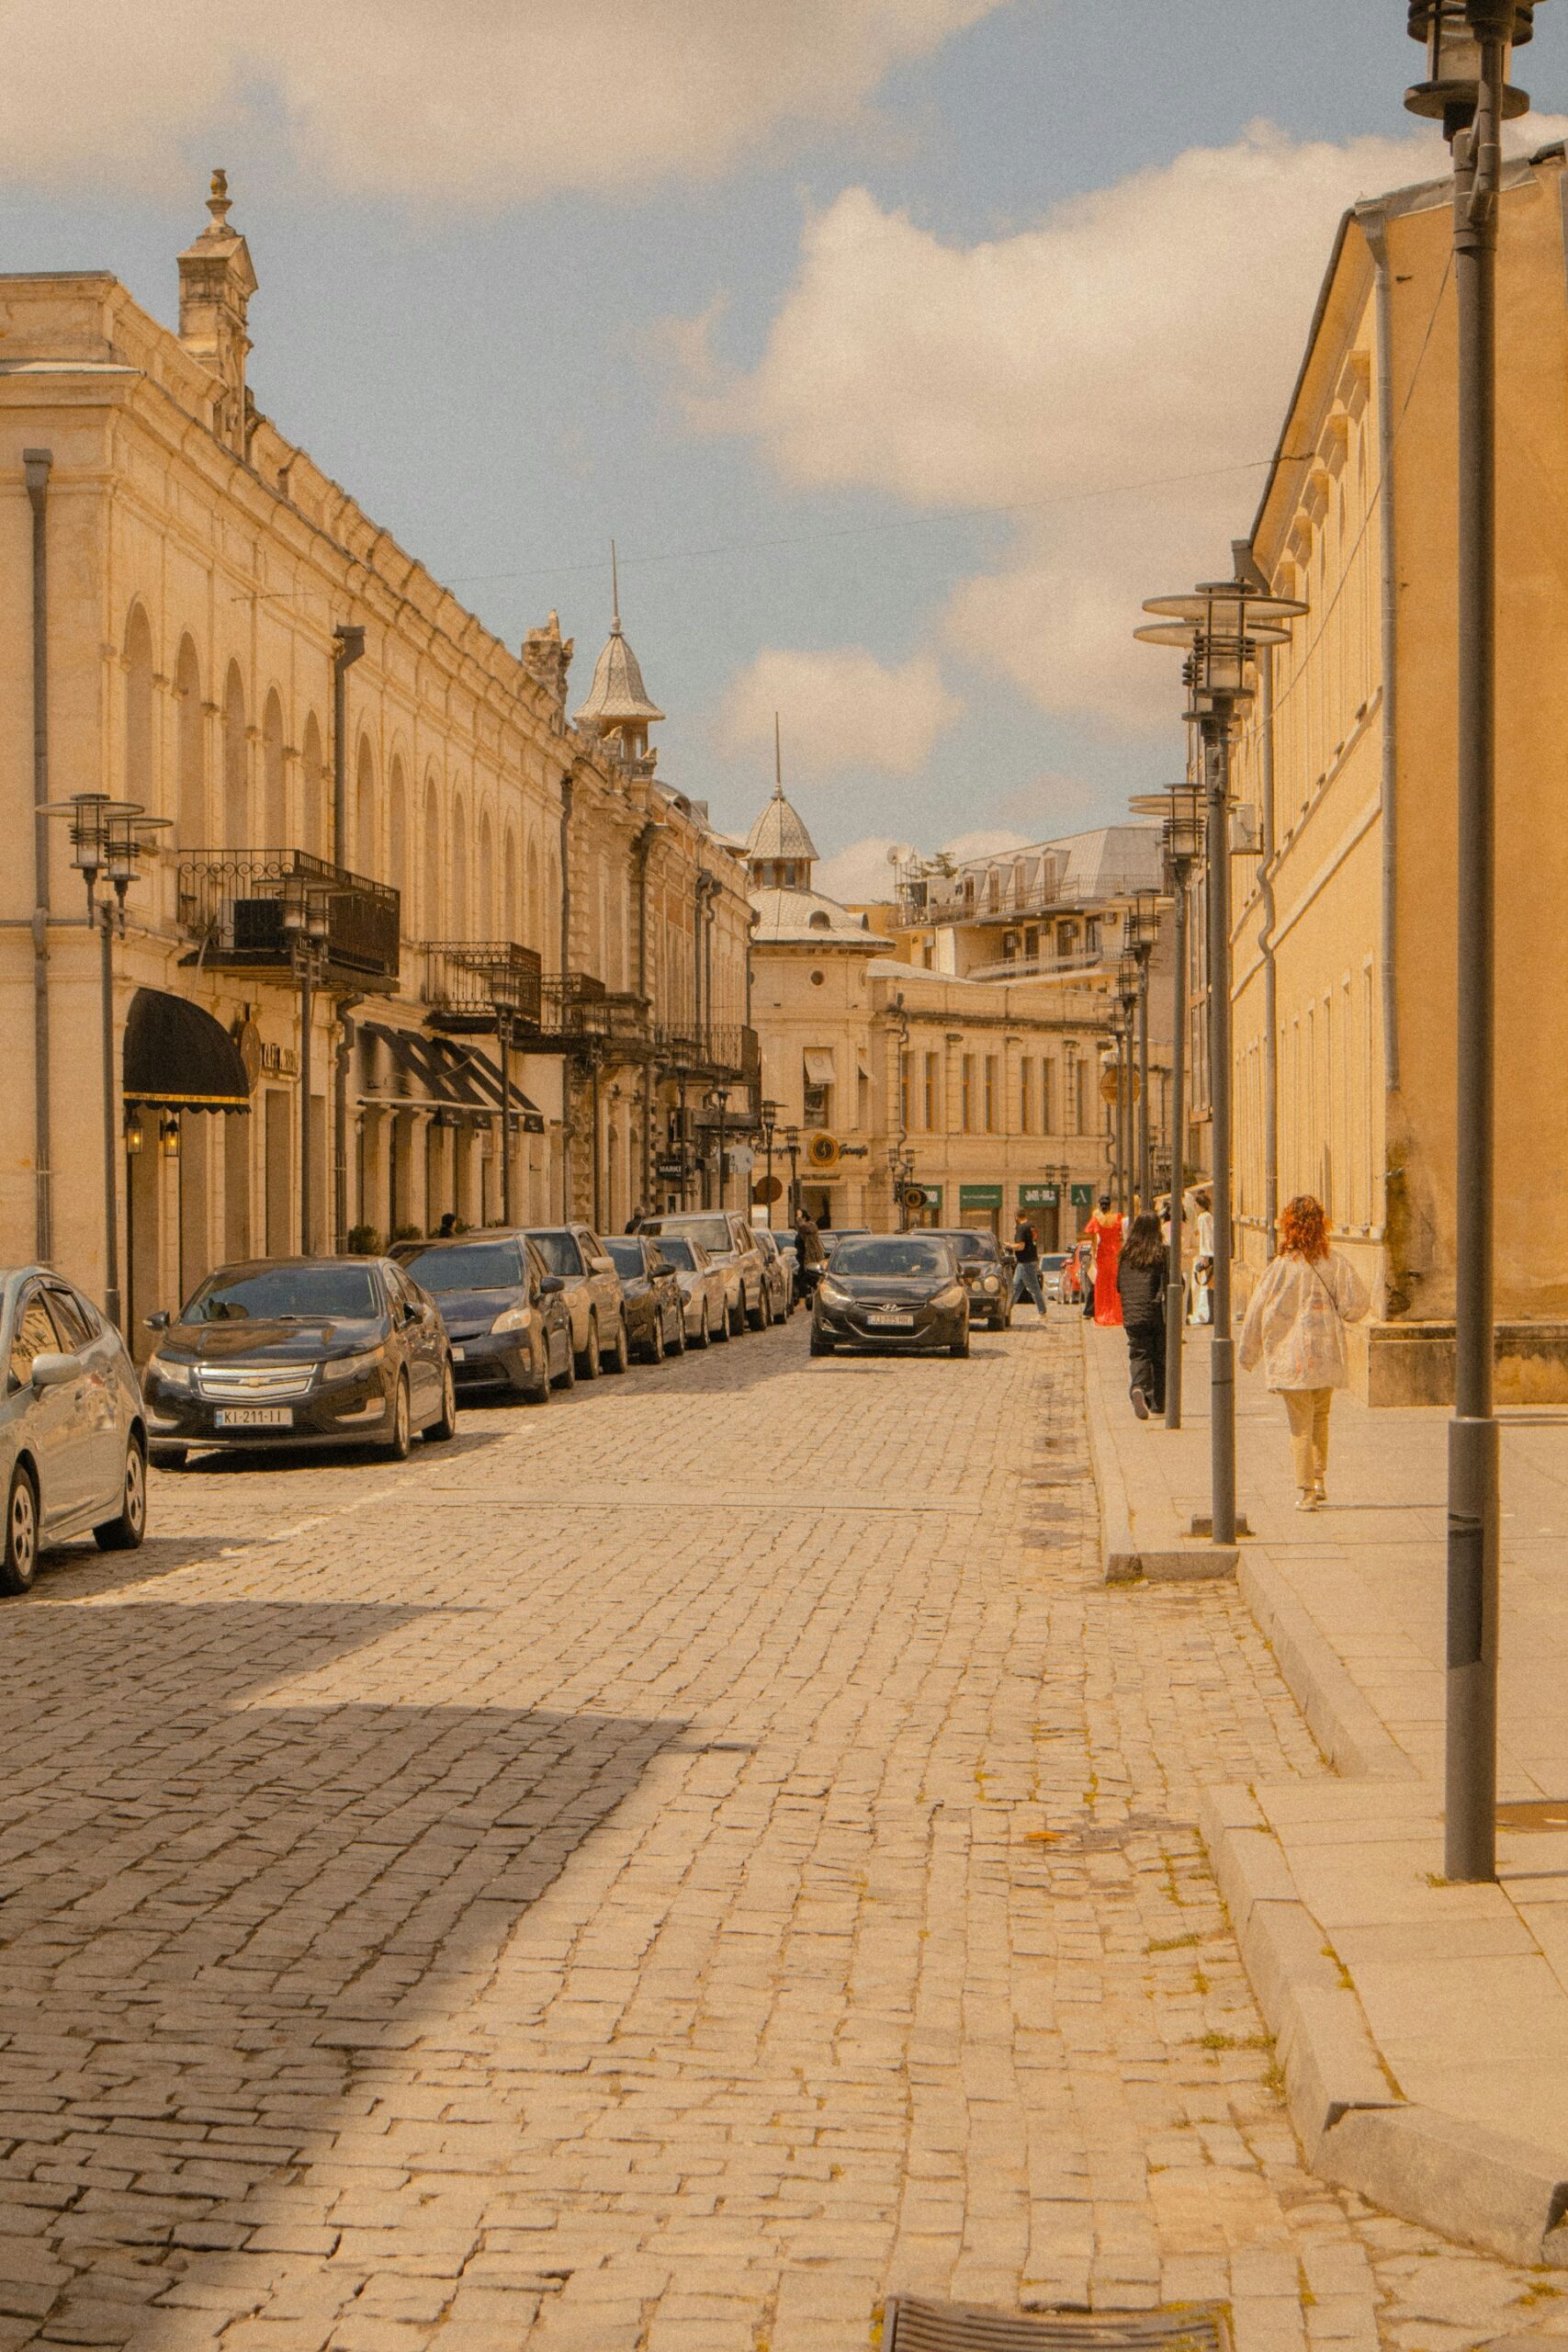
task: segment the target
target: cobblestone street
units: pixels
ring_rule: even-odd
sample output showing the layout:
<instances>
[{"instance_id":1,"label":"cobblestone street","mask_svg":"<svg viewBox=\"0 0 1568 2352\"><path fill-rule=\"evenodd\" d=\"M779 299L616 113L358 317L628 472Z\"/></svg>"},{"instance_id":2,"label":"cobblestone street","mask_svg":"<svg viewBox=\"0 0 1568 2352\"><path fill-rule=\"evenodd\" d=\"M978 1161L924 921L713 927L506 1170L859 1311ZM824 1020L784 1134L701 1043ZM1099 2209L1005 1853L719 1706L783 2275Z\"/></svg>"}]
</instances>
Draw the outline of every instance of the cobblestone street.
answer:
<instances>
[{"instance_id":1,"label":"cobblestone street","mask_svg":"<svg viewBox=\"0 0 1568 2352\"><path fill-rule=\"evenodd\" d=\"M1108 1589L1098 1582L1076 1318L976 1339L971 1362L807 1361L803 1323L559 1398L547 1408L464 1413L456 1442L408 1463L212 1469L154 1480L152 1539L140 1555L59 1555L28 1600L7 1604L0 2340L254 2352L851 2352L894 2290L1011 2309L1229 2300L1242 2352L1317 2346L1440 2352L1551 2324L1557 2289L1380 2218L1303 2173L1248 1988L1193 1826L1198 1785L1325 1770L1244 1606L1228 1589Z\"/></svg>"}]
</instances>

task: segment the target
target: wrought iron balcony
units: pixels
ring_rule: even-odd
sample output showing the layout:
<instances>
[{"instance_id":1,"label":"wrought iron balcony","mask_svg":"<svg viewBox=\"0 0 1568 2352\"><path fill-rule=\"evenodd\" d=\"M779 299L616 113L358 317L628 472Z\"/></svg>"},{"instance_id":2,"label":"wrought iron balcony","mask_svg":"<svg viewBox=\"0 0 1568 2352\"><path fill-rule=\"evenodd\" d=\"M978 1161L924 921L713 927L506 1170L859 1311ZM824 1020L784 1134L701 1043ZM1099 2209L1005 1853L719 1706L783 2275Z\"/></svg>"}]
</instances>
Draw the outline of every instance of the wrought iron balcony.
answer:
<instances>
[{"instance_id":1,"label":"wrought iron balcony","mask_svg":"<svg viewBox=\"0 0 1568 2352\"><path fill-rule=\"evenodd\" d=\"M397 985L400 962L400 895L396 890L298 850L181 854L176 864L177 915L181 925L198 942L195 960L205 967L287 978L292 972L290 942L284 922L285 899L293 885L324 896L327 909L326 978Z\"/></svg>"},{"instance_id":2,"label":"wrought iron balcony","mask_svg":"<svg viewBox=\"0 0 1568 2352\"><path fill-rule=\"evenodd\" d=\"M542 966L538 954L513 942L438 942L422 944L416 951L422 961L421 996L428 1007L430 1026L447 1033L494 1033L504 1021L522 1035L539 1031L542 1012Z\"/></svg>"},{"instance_id":3,"label":"wrought iron balcony","mask_svg":"<svg viewBox=\"0 0 1568 2352\"><path fill-rule=\"evenodd\" d=\"M727 1082L744 1087L759 1101L761 1092L761 1057L758 1032L739 1024L715 1024L702 1029L680 1030L662 1028L657 1034L658 1057L672 1067L708 1082Z\"/></svg>"}]
</instances>

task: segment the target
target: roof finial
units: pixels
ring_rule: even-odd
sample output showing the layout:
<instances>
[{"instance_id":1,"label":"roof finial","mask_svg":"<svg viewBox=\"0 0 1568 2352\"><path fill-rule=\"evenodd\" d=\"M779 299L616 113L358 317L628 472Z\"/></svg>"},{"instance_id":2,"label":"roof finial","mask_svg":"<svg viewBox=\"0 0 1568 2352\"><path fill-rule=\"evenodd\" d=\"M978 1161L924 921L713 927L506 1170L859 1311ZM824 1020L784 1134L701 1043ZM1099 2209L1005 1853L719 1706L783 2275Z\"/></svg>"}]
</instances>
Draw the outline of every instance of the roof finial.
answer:
<instances>
[{"instance_id":1,"label":"roof finial","mask_svg":"<svg viewBox=\"0 0 1568 2352\"><path fill-rule=\"evenodd\" d=\"M227 172L220 166L212 172L208 208L215 226L220 229L225 227L231 206L228 194Z\"/></svg>"},{"instance_id":2,"label":"roof finial","mask_svg":"<svg viewBox=\"0 0 1568 2352\"><path fill-rule=\"evenodd\" d=\"M611 544L612 562L613 604L612 635L621 635L621 622L618 602L618 568L616 544L613 537Z\"/></svg>"},{"instance_id":3,"label":"roof finial","mask_svg":"<svg viewBox=\"0 0 1568 2352\"><path fill-rule=\"evenodd\" d=\"M775 786L774 797L783 798L781 735L780 727L780 713L775 709L774 719L775 747Z\"/></svg>"}]
</instances>

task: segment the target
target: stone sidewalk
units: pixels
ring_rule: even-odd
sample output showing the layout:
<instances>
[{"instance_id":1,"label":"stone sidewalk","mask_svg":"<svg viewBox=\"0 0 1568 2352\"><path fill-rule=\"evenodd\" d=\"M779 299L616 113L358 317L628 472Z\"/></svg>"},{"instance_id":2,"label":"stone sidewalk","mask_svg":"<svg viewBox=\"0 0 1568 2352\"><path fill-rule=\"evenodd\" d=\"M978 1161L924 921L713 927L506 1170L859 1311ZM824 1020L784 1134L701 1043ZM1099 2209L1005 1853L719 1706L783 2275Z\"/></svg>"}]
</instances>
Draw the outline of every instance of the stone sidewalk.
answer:
<instances>
[{"instance_id":1,"label":"stone sidewalk","mask_svg":"<svg viewBox=\"0 0 1568 2352\"><path fill-rule=\"evenodd\" d=\"M1282 1409L1253 1375L1238 1382L1238 1505L1253 1532L1240 1544L1239 1587L1337 1775L1315 1784L1267 1779L1209 1792L1204 1829L1263 2007L1285 2051L1292 2113L1320 2171L1364 2188L1385 2205L1519 2258L1568 2267L1568 1411L1505 1413L1500 1804L1565 1799L1547 1819L1505 1811L1496 1887L1444 1883L1441 1823L1446 1413L1431 1410L1371 1412L1348 1396L1336 1399L1325 1510L1298 1513ZM1188 1529L1208 1504L1207 1340L1189 1335L1183 1431L1136 1422L1126 1397L1125 1344L1120 1332L1089 1331L1089 1417L1102 1509L1102 1550L1200 1560Z\"/></svg>"}]
</instances>

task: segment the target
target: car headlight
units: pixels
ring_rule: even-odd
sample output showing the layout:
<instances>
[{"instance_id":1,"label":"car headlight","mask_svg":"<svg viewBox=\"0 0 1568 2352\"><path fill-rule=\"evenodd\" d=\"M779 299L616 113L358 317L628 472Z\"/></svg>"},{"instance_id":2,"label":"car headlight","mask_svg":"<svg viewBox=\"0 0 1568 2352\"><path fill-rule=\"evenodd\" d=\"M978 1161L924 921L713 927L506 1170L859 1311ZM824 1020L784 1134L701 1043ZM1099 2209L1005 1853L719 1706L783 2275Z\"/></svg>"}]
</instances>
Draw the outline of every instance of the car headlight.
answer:
<instances>
[{"instance_id":1,"label":"car headlight","mask_svg":"<svg viewBox=\"0 0 1568 2352\"><path fill-rule=\"evenodd\" d=\"M931 1304L938 1308L951 1308L964 1303L966 1295L962 1282L956 1280L933 1295Z\"/></svg>"},{"instance_id":2,"label":"car headlight","mask_svg":"<svg viewBox=\"0 0 1568 2352\"><path fill-rule=\"evenodd\" d=\"M168 1359L155 1353L148 1359L147 1372L166 1385L176 1389L190 1390L193 1385L191 1366L187 1363Z\"/></svg>"},{"instance_id":3,"label":"car headlight","mask_svg":"<svg viewBox=\"0 0 1568 2352\"><path fill-rule=\"evenodd\" d=\"M319 1368L322 1383L343 1381L359 1377L378 1368L383 1362L385 1351L383 1346L372 1350L325 1361Z\"/></svg>"},{"instance_id":4,"label":"car headlight","mask_svg":"<svg viewBox=\"0 0 1568 2352\"><path fill-rule=\"evenodd\" d=\"M825 1274L819 1281L817 1287L817 1295L824 1303L836 1306L849 1306L852 1302L850 1295Z\"/></svg>"},{"instance_id":5,"label":"car headlight","mask_svg":"<svg viewBox=\"0 0 1568 2352\"><path fill-rule=\"evenodd\" d=\"M994 1275L988 1275L984 1278L982 1287L989 1293L997 1293L999 1288L999 1279Z\"/></svg>"},{"instance_id":6,"label":"car headlight","mask_svg":"<svg viewBox=\"0 0 1568 2352\"><path fill-rule=\"evenodd\" d=\"M526 1305L518 1304L506 1309L497 1316L491 1327L492 1334L530 1329L532 1321L532 1308Z\"/></svg>"}]
</instances>

